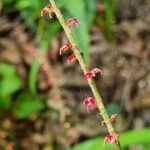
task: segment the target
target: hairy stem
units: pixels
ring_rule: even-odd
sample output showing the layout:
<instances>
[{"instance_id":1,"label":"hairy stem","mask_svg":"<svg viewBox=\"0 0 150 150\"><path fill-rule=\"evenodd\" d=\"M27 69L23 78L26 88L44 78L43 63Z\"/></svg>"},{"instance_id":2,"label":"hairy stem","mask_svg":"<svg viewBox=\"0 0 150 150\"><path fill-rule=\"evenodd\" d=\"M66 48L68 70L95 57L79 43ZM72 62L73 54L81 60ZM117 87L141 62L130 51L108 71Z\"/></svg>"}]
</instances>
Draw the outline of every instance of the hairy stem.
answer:
<instances>
[{"instance_id":1,"label":"hairy stem","mask_svg":"<svg viewBox=\"0 0 150 150\"><path fill-rule=\"evenodd\" d=\"M56 5L55 1L54 0L50 0L50 2L59 21L65 32L68 39L70 43L73 47L73 51L85 75L89 70L87 66L84 61L84 60L76 43L75 42L75 41L72 34L71 29L67 26L63 16L59 9ZM101 114L105 122L109 132L112 135L117 135L117 134L110 120L104 105L102 99L100 92L99 92L94 80L95 79L88 79L88 82L94 96L96 100L97 106L100 112L100 116ZM119 140L118 141L116 144L116 148L117 150L121 150L121 148Z\"/></svg>"}]
</instances>

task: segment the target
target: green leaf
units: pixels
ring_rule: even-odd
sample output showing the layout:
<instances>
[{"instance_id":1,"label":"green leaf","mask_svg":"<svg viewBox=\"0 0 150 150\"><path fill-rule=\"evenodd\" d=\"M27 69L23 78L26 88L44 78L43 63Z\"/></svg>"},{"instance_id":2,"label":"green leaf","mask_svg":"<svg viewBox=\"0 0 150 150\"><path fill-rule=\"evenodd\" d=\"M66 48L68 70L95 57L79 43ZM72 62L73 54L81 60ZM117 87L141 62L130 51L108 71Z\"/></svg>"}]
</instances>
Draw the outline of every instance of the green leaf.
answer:
<instances>
[{"instance_id":1,"label":"green leaf","mask_svg":"<svg viewBox=\"0 0 150 150\"><path fill-rule=\"evenodd\" d=\"M150 130L150 128L143 128L145 129L141 129L128 131L125 132L120 135L121 146L124 148L132 144L149 144ZM86 141L82 143L78 144L73 148L71 149L74 150L84 150L82 149L91 150L99 150L101 148L102 150L103 144L103 139L105 138L99 137L101 138L96 138L89 140ZM106 149L113 150L114 150L114 146L111 144L107 144L105 145Z\"/></svg>"},{"instance_id":2,"label":"green leaf","mask_svg":"<svg viewBox=\"0 0 150 150\"><path fill-rule=\"evenodd\" d=\"M5 76L11 76L11 75L16 73L16 69L15 66L9 64L1 63L0 66L0 75Z\"/></svg>"},{"instance_id":3,"label":"green leaf","mask_svg":"<svg viewBox=\"0 0 150 150\"><path fill-rule=\"evenodd\" d=\"M14 114L19 118L26 118L33 114L34 113L36 113L44 108L45 106L42 100L41 100L36 97L34 97L28 94L21 94L17 99L17 103L15 108L14 109Z\"/></svg>"},{"instance_id":4,"label":"green leaf","mask_svg":"<svg viewBox=\"0 0 150 150\"><path fill-rule=\"evenodd\" d=\"M18 75L14 66L13 65L5 64L0 64L0 74L2 78L0 81L0 96L2 99L7 97L8 96L12 94L18 90L22 87L22 83L21 79Z\"/></svg>"},{"instance_id":5,"label":"green leaf","mask_svg":"<svg viewBox=\"0 0 150 150\"><path fill-rule=\"evenodd\" d=\"M11 105L11 99L8 95L7 97L0 97L0 108L3 109L8 109Z\"/></svg>"},{"instance_id":6,"label":"green leaf","mask_svg":"<svg viewBox=\"0 0 150 150\"><path fill-rule=\"evenodd\" d=\"M106 9L105 12L104 16L97 15L99 16L96 17L96 21L99 27L100 27L104 34L108 41L109 40L113 40L114 38L115 33L114 31L113 24L115 17L115 15L119 5L119 1L117 0L104 0L104 4Z\"/></svg>"},{"instance_id":7,"label":"green leaf","mask_svg":"<svg viewBox=\"0 0 150 150\"><path fill-rule=\"evenodd\" d=\"M40 64L38 59L36 57L32 62L32 63L29 74L29 88L32 94L35 95L36 94L36 90L37 76L39 70Z\"/></svg>"},{"instance_id":8,"label":"green leaf","mask_svg":"<svg viewBox=\"0 0 150 150\"><path fill-rule=\"evenodd\" d=\"M22 87L22 83L20 78L16 75L11 75L13 76L10 76L6 78L4 78L4 79L0 81L0 90L1 88L0 92L0 96L3 97L7 96L12 94L18 90Z\"/></svg>"},{"instance_id":9,"label":"green leaf","mask_svg":"<svg viewBox=\"0 0 150 150\"><path fill-rule=\"evenodd\" d=\"M150 128L146 128L144 129L139 129L131 131L124 132L120 137L121 143L123 146L124 147L125 147L132 144L149 144L150 132Z\"/></svg>"}]
</instances>

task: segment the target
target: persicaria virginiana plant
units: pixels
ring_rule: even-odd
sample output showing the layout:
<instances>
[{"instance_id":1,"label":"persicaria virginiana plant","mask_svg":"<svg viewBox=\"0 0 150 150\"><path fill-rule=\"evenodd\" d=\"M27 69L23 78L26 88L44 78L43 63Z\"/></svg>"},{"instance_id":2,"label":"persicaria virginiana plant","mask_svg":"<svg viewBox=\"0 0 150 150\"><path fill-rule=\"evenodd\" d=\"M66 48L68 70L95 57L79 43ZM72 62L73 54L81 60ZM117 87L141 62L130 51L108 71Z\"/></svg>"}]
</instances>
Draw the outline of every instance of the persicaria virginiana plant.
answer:
<instances>
[{"instance_id":1,"label":"persicaria virginiana plant","mask_svg":"<svg viewBox=\"0 0 150 150\"><path fill-rule=\"evenodd\" d=\"M75 41L70 27L72 26L76 27L79 25L79 21L75 18L71 18L66 21L65 20L60 10L57 6L55 2L55 0L50 0L50 5L44 7L41 12L41 16L43 16L43 14L49 14L50 18L52 17L51 14L54 13L59 21L62 27L63 28L68 39L68 43L65 44L60 48L59 53L61 55L66 51L70 50L73 53L67 58L67 62L70 63L76 60L78 60L82 70L83 70L84 76L88 83L91 89L94 96L95 97L89 97L85 98L84 102L83 102L85 109L88 113L92 111L93 109L98 108L99 112L103 119L101 122L103 127L105 125L106 125L108 130L108 134L105 136L104 141L104 145L106 141L107 142L108 142L115 145L116 150L121 150L120 142L119 141L119 137L114 128L112 124L112 122L117 118L117 114L113 114L109 117L106 110L102 100L101 94L100 93L96 86L94 79L94 78L98 73L101 75L102 75L102 71L98 68L94 68L90 70L84 61L80 50Z\"/></svg>"}]
</instances>

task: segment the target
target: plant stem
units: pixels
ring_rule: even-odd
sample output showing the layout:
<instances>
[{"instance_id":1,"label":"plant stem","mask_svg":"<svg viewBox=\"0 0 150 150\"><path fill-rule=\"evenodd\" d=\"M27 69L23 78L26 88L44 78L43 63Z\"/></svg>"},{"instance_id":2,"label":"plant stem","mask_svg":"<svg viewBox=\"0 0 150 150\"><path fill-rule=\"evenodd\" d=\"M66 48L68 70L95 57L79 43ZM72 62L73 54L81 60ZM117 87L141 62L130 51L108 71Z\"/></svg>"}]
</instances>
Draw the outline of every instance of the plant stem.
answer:
<instances>
[{"instance_id":1,"label":"plant stem","mask_svg":"<svg viewBox=\"0 0 150 150\"><path fill-rule=\"evenodd\" d=\"M55 14L63 28L70 43L73 47L73 51L85 75L89 70L86 64L85 63L83 58L77 45L74 40L73 35L70 28L67 26L63 16L59 9L56 5L55 1L54 0L50 0L50 2L53 8ZM97 106L100 112L100 116L101 114L103 118L110 134L113 135L117 135L117 134L110 120L104 105L102 99L100 92L99 92L94 80L95 79L88 79L88 82L92 91L93 94L96 100ZM117 150L121 150L121 148L119 140L118 141L117 143L116 141L116 148Z\"/></svg>"}]
</instances>

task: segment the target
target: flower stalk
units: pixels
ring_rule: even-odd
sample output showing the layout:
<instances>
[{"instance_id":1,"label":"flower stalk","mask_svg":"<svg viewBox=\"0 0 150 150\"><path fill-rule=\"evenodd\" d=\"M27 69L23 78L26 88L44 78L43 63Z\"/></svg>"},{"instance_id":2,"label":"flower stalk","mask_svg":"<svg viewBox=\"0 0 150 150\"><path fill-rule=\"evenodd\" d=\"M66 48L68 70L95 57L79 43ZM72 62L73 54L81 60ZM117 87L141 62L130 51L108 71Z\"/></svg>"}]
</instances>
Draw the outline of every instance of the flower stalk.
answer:
<instances>
[{"instance_id":1,"label":"flower stalk","mask_svg":"<svg viewBox=\"0 0 150 150\"><path fill-rule=\"evenodd\" d=\"M49 0L53 9L53 11L58 19L65 32L69 42L72 46L72 51L73 49L74 54L79 62L80 65L83 71L84 75L85 75L89 72L89 68L88 67L85 63L83 58L77 45L73 37L73 35L70 28L66 23L62 14L60 10L56 5L55 0ZM99 110L101 116L102 116L105 123L108 129L109 134L116 137L118 136L116 132L108 115L105 107L103 103L101 95L97 87L93 78L88 78L87 80L90 87L94 96L96 101L97 107ZM115 144L117 150L121 150L121 148L120 144L119 139L117 139L114 144Z\"/></svg>"}]
</instances>

